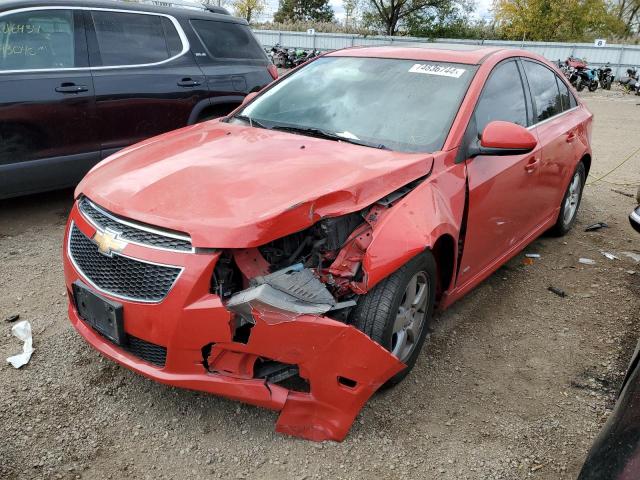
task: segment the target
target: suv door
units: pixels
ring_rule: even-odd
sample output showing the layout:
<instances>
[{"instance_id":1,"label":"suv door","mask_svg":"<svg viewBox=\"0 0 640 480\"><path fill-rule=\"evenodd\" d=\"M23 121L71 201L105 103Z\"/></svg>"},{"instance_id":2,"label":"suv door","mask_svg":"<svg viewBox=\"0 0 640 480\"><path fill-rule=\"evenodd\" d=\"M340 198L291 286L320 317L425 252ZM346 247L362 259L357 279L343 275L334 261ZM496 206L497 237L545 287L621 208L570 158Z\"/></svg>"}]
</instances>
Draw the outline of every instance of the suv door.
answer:
<instances>
[{"instance_id":1,"label":"suv door","mask_svg":"<svg viewBox=\"0 0 640 480\"><path fill-rule=\"evenodd\" d=\"M96 95L96 108L101 130L101 146L103 158L121 148L155 135L186 126L194 107L202 100L207 101L208 94L204 76L194 60L187 40L177 20L168 15L145 12L114 11L101 9L91 9L86 12L87 30L91 63Z\"/></svg>"},{"instance_id":2,"label":"suv door","mask_svg":"<svg viewBox=\"0 0 640 480\"><path fill-rule=\"evenodd\" d=\"M479 156L466 160L469 192L468 203L468 220L460 272L461 285L479 276L490 273L494 267L516 250L524 240L530 238L542 220L539 208L542 204L536 190L539 180L537 167L540 161L541 152L539 145L531 152L523 155L501 156ZM511 59L500 63L494 68L484 86L465 136L465 142L472 142L479 138L485 126L492 121L500 120L515 123L525 127L530 123L530 107L517 61Z\"/></svg>"},{"instance_id":3,"label":"suv door","mask_svg":"<svg viewBox=\"0 0 640 480\"><path fill-rule=\"evenodd\" d=\"M579 116L570 112L578 104L563 81L548 67L532 60L522 59L533 101L534 121L533 127L538 137L542 150L541 164L539 170L539 207L544 217L554 216L559 209L565 190L577 164L577 145L578 137L577 130L580 124Z\"/></svg>"},{"instance_id":4,"label":"suv door","mask_svg":"<svg viewBox=\"0 0 640 480\"><path fill-rule=\"evenodd\" d=\"M32 9L0 13L0 198L74 185L99 158L99 149L94 130L94 92L91 75L88 68L87 49L81 11L62 8Z\"/></svg>"},{"instance_id":5,"label":"suv door","mask_svg":"<svg viewBox=\"0 0 640 480\"><path fill-rule=\"evenodd\" d=\"M194 48L197 61L205 74L212 99L212 105L226 105L227 108L218 108L218 115L224 115L237 106L248 93L258 91L271 82L273 78L268 69L271 63L260 45L247 25L230 21L216 20L191 19L190 23L203 47L203 52Z\"/></svg>"}]
</instances>

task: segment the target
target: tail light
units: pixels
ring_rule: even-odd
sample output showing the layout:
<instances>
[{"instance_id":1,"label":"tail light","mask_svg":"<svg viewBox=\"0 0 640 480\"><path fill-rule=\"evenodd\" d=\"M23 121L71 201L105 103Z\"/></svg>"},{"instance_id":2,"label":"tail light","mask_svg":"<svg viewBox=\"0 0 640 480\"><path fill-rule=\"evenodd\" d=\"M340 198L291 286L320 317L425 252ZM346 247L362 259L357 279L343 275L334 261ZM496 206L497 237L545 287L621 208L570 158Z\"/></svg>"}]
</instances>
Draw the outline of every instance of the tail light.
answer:
<instances>
[{"instance_id":1,"label":"tail light","mask_svg":"<svg viewBox=\"0 0 640 480\"><path fill-rule=\"evenodd\" d=\"M269 73L272 77L274 80L278 78L278 72L277 68L274 64L270 64L267 68Z\"/></svg>"}]
</instances>

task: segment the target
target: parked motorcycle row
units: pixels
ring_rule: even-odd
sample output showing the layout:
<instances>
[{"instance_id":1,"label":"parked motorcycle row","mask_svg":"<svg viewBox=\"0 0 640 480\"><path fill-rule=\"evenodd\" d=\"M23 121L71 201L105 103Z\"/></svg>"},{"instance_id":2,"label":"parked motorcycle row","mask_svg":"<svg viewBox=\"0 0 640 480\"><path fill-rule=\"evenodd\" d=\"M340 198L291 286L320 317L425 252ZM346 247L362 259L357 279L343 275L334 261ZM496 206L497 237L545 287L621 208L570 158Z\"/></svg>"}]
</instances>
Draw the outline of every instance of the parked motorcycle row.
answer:
<instances>
[{"instance_id":1,"label":"parked motorcycle row","mask_svg":"<svg viewBox=\"0 0 640 480\"><path fill-rule=\"evenodd\" d=\"M279 44L276 44L269 49L265 48L266 53L271 59L275 66L279 68L293 68L298 66L315 57L320 55L322 51L315 49L309 49L307 50L303 49L287 48L283 47Z\"/></svg>"},{"instance_id":2,"label":"parked motorcycle row","mask_svg":"<svg viewBox=\"0 0 640 480\"><path fill-rule=\"evenodd\" d=\"M606 90L610 90L615 77L612 72L612 68L607 64L598 68L590 68L585 60L573 57L569 57L563 62L558 59L558 66L576 90L581 91L585 88L592 92L599 87ZM619 84L628 92L640 95L640 81L637 69L634 67L626 69L626 76L619 79Z\"/></svg>"}]
</instances>

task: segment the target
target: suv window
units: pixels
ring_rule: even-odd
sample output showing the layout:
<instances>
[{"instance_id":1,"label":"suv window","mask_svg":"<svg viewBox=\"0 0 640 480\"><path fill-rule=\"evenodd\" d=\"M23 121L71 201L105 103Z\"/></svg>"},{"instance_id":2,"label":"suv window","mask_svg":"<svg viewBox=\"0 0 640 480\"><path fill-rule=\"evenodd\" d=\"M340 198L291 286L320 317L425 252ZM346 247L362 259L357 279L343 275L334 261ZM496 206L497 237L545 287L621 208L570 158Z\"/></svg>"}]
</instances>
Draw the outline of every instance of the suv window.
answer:
<instances>
[{"instance_id":1,"label":"suv window","mask_svg":"<svg viewBox=\"0 0 640 480\"><path fill-rule=\"evenodd\" d=\"M536 110L536 123L552 117L562 111L562 102L556 79L556 74L546 67L538 63L527 61L523 61L533 100Z\"/></svg>"},{"instance_id":2,"label":"suv window","mask_svg":"<svg viewBox=\"0 0 640 480\"><path fill-rule=\"evenodd\" d=\"M92 11L91 15L94 23L96 36L103 66L115 66L138 65L161 62L177 55L183 50L182 42L174 25L167 17L145 14L101 11Z\"/></svg>"},{"instance_id":3,"label":"suv window","mask_svg":"<svg viewBox=\"0 0 640 480\"><path fill-rule=\"evenodd\" d=\"M507 61L495 67L485 85L475 111L475 118L479 133L483 131L487 124L497 120L515 123L527 127L527 112L525 94L518 68L515 61Z\"/></svg>"},{"instance_id":4,"label":"suv window","mask_svg":"<svg viewBox=\"0 0 640 480\"><path fill-rule=\"evenodd\" d=\"M254 59L264 60L265 56L264 52L247 26L228 22L221 22L205 20L197 20L193 19L191 23L210 56L216 58L231 58Z\"/></svg>"},{"instance_id":5,"label":"suv window","mask_svg":"<svg viewBox=\"0 0 640 480\"><path fill-rule=\"evenodd\" d=\"M41 11L30 11L10 14L0 17L0 70L21 70L71 68L75 67L74 25L73 14L72 10L43 10Z\"/></svg>"}]
</instances>

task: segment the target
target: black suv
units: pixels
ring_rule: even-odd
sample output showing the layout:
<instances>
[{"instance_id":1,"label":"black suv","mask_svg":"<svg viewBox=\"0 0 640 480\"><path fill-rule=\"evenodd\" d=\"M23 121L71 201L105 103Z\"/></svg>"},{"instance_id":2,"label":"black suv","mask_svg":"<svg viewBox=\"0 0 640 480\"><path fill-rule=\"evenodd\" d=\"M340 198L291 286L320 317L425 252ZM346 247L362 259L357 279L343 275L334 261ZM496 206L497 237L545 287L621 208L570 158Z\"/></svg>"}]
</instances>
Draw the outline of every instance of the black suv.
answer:
<instances>
[{"instance_id":1,"label":"black suv","mask_svg":"<svg viewBox=\"0 0 640 480\"><path fill-rule=\"evenodd\" d=\"M94 163L122 148L149 137L203 120L224 115L240 104L246 94L260 89L278 76L276 71L244 20L204 9L157 7L122 1L30 0L8 1L0 3L0 199L75 185Z\"/></svg>"}]
</instances>

